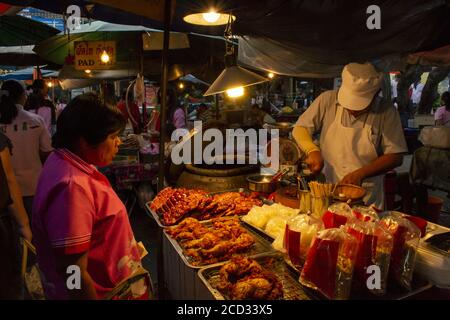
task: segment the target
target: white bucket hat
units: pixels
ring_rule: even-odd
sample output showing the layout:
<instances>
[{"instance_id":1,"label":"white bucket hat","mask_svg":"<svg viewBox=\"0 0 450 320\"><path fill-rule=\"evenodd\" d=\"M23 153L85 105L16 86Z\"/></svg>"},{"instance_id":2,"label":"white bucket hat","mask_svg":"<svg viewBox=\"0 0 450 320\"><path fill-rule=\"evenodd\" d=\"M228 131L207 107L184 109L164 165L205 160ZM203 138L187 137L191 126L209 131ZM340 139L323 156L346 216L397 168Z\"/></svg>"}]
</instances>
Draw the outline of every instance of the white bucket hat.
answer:
<instances>
[{"instance_id":1,"label":"white bucket hat","mask_svg":"<svg viewBox=\"0 0 450 320\"><path fill-rule=\"evenodd\" d=\"M359 111L367 108L374 96L379 90L381 86L382 74L376 71L373 65L369 63L362 64L356 63L350 63L345 66L342 72L342 84L338 93L338 101L344 108L355 111Z\"/></svg>"}]
</instances>

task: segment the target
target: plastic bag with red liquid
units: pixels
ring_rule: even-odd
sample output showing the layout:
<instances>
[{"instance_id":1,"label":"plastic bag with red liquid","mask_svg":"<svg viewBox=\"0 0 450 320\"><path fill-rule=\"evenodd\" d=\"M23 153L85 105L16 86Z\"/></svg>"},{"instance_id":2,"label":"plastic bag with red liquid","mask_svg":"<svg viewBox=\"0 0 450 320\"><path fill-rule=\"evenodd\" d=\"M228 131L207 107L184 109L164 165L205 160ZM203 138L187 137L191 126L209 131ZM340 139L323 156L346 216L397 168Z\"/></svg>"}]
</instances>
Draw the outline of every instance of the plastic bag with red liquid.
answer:
<instances>
[{"instance_id":1,"label":"plastic bag with red liquid","mask_svg":"<svg viewBox=\"0 0 450 320\"><path fill-rule=\"evenodd\" d=\"M302 266L313 239L319 231L324 228L321 220L305 214L300 214L288 220L286 224L283 241L283 246L287 253L291 262L295 267L299 268Z\"/></svg>"},{"instance_id":2,"label":"plastic bag with red liquid","mask_svg":"<svg viewBox=\"0 0 450 320\"><path fill-rule=\"evenodd\" d=\"M329 299L348 299L350 295L354 264L355 264L358 247L358 243L354 237L347 234L343 228L333 228L320 231L314 239L308 253L300 278L300 284L317 290Z\"/></svg>"},{"instance_id":3,"label":"plastic bag with red liquid","mask_svg":"<svg viewBox=\"0 0 450 320\"><path fill-rule=\"evenodd\" d=\"M416 225L407 219L403 218L401 213L395 212L386 212L381 214L382 216L381 222L386 226L388 231L393 237L393 247L391 255L389 271L389 279L395 281L403 287L409 290L411 289L411 283L414 271L416 256L420 238L420 230Z\"/></svg>"},{"instance_id":4,"label":"plastic bag with red liquid","mask_svg":"<svg viewBox=\"0 0 450 320\"><path fill-rule=\"evenodd\" d=\"M353 220L353 222L346 225L344 228L348 234L352 235L358 241L358 251L354 268L352 290L363 293L370 293L378 295L382 295L386 293L387 282L391 253L393 246L393 238L387 229L385 225L379 222L365 222L358 220ZM380 272L379 276L371 276L377 274L378 270L374 270L373 266L377 266Z\"/></svg>"},{"instance_id":5,"label":"plastic bag with red liquid","mask_svg":"<svg viewBox=\"0 0 450 320\"><path fill-rule=\"evenodd\" d=\"M344 203L337 203L330 206L327 211L323 214L322 219L325 229L334 228L338 228L342 225L344 225L348 222L355 218L351 208L348 204Z\"/></svg>"},{"instance_id":6,"label":"plastic bag with red liquid","mask_svg":"<svg viewBox=\"0 0 450 320\"><path fill-rule=\"evenodd\" d=\"M364 222L375 222L380 220L378 215L376 211L373 208L359 205L356 205L352 207L352 209L353 215L359 220L360 220Z\"/></svg>"}]
</instances>

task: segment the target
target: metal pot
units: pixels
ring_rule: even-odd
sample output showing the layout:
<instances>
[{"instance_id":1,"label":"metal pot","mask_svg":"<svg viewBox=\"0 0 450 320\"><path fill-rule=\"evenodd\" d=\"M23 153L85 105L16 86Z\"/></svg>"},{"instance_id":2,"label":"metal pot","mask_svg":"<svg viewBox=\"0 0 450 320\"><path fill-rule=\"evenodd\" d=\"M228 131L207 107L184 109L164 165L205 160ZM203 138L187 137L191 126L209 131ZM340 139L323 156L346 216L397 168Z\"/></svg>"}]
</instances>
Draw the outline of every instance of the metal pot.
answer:
<instances>
[{"instance_id":1,"label":"metal pot","mask_svg":"<svg viewBox=\"0 0 450 320\"><path fill-rule=\"evenodd\" d=\"M199 165L187 164L184 171L181 174L176 184L179 187L194 188L198 188L213 192L232 190L242 188L246 188L248 184L246 178L259 172L259 167L256 165L246 164L238 165L240 164L228 165L225 164L221 165Z\"/></svg>"},{"instance_id":2,"label":"metal pot","mask_svg":"<svg viewBox=\"0 0 450 320\"><path fill-rule=\"evenodd\" d=\"M248 185L248 189L252 191L266 193L271 193L275 191L277 187L277 182L272 182L272 180L273 176L269 175L254 175L247 177Z\"/></svg>"}]
</instances>

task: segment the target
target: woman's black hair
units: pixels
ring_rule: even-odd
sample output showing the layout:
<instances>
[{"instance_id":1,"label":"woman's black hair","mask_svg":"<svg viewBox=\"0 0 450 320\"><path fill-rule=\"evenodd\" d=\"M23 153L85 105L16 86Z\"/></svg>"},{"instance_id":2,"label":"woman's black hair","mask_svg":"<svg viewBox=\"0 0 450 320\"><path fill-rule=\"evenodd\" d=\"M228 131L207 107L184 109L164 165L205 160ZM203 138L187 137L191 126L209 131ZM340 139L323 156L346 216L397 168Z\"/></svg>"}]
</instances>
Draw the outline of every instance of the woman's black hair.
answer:
<instances>
[{"instance_id":1,"label":"woman's black hair","mask_svg":"<svg viewBox=\"0 0 450 320\"><path fill-rule=\"evenodd\" d=\"M108 107L101 102L98 96L92 93L88 93L76 97L65 107L58 118L56 132L53 137L53 148L66 148L73 151L78 141L82 138L91 146L95 147L106 140L109 135L115 132L124 130L126 123L122 115L119 110Z\"/></svg>"},{"instance_id":2,"label":"woman's black hair","mask_svg":"<svg viewBox=\"0 0 450 320\"><path fill-rule=\"evenodd\" d=\"M445 92L441 95L441 100L443 103L447 111L450 111L450 92L447 91Z\"/></svg>"},{"instance_id":3,"label":"woman's black hair","mask_svg":"<svg viewBox=\"0 0 450 320\"><path fill-rule=\"evenodd\" d=\"M16 104L21 96L25 91L24 86L19 82L15 80L6 80L2 85L1 90L5 92L0 94L0 123L5 124L10 124L17 117L18 111Z\"/></svg>"},{"instance_id":4,"label":"woman's black hair","mask_svg":"<svg viewBox=\"0 0 450 320\"><path fill-rule=\"evenodd\" d=\"M42 79L38 79L34 80L32 87L35 93L37 93L40 89L44 89L46 85L45 81Z\"/></svg>"}]
</instances>

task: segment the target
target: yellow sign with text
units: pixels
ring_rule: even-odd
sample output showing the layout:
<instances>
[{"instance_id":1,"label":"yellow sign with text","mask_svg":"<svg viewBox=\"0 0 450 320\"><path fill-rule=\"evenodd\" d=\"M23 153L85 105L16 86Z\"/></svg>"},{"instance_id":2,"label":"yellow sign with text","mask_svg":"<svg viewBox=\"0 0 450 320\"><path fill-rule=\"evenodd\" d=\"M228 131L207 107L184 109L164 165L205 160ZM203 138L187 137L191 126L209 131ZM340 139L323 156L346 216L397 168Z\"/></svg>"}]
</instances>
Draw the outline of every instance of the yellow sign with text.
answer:
<instances>
[{"instance_id":1,"label":"yellow sign with text","mask_svg":"<svg viewBox=\"0 0 450 320\"><path fill-rule=\"evenodd\" d=\"M116 41L79 41L74 43L74 47L75 57L74 66L76 70L100 70L109 69L115 64L116 60Z\"/></svg>"}]
</instances>

